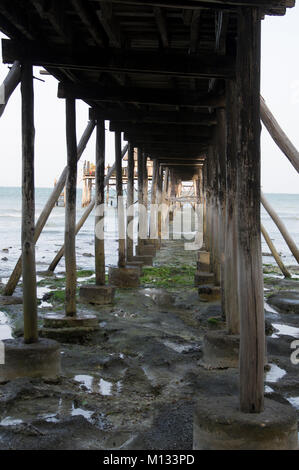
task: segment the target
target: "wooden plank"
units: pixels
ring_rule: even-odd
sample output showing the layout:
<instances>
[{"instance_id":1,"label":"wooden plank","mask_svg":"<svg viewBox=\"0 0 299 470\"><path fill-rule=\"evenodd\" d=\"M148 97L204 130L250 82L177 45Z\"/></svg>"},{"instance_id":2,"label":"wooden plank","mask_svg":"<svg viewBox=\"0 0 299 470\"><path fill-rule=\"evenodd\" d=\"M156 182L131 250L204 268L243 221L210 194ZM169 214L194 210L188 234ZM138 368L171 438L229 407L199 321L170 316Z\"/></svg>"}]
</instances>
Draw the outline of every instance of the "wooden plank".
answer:
<instances>
[{"instance_id":1,"label":"wooden plank","mask_svg":"<svg viewBox=\"0 0 299 470\"><path fill-rule=\"evenodd\" d=\"M240 321L240 409L246 413L261 413L264 408L264 376L265 340L263 283L260 218L260 75L261 23L257 9L244 8L238 10L238 42L237 65L237 122L238 156L237 179L238 236L237 240L238 250L238 286Z\"/></svg>"},{"instance_id":2,"label":"wooden plank","mask_svg":"<svg viewBox=\"0 0 299 470\"><path fill-rule=\"evenodd\" d=\"M66 316L76 316L76 288L77 284L76 265L75 229L76 227L76 197L77 175L77 155L76 132L76 119L75 100L71 98L66 98L66 129L67 151L67 169L66 192L65 223L65 260L66 276L65 299L65 310Z\"/></svg>"},{"instance_id":3,"label":"wooden plank","mask_svg":"<svg viewBox=\"0 0 299 470\"><path fill-rule=\"evenodd\" d=\"M269 133L275 142L281 150L286 156L299 174L299 152L282 129L277 121L266 104L264 99L261 96L261 118L263 123L267 129Z\"/></svg>"},{"instance_id":4,"label":"wooden plank","mask_svg":"<svg viewBox=\"0 0 299 470\"><path fill-rule=\"evenodd\" d=\"M21 66L19 62L15 61L0 87L0 118L3 113L11 95L16 88L20 82L21 78Z\"/></svg>"},{"instance_id":5,"label":"wooden plank","mask_svg":"<svg viewBox=\"0 0 299 470\"><path fill-rule=\"evenodd\" d=\"M118 123L155 123L191 126L214 126L217 122L215 113L210 114L184 110L176 111L161 111L145 109L147 110L133 110L127 106L123 109L110 106L106 104L104 109L100 109L90 108L90 112L89 115L90 119L94 119L98 118L117 122Z\"/></svg>"},{"instance_id":6,"label":"wooden plank","mask_svg":"<svg viewBox=\"0 0 299 470\"><path fill-rule=\"evenodd\" d=\"M123 40L121 32L119 23L113 12L111 3L103 1L100 1L101 10L97 10L96 13L109 39L109 42L112 47L121 48L122 46Z\"/></svg>"},{"instance_id":7,"label":"wooden plank","mask_svg":"<svg viewBox=\"0 0 299 470\"><path fill-rule=\"evenodd\" d=\"M126 262L125 243L125 220L124 213L123 192L122 169L121 141L121 132L115 132L115 160L116 182L117 205L118 217L118 243L119 247L118 268L125 267Z\"/></svg>"},{"instance_id":8,"label":"wooden plank","mask_svg":"<svg viewBox=\"0 0 299 470\"><path fill-rule=\"evenodd\" d=\"M200 22L201 12L196 10L193 14L191 23L190 28L190 50L191 54L193 54L197 52L199 46L199 42Z\"/></svg>"},{"instance_id":9,"label":"wooden plank","mask_svg":"<svg viewBox=\"0 0 299 470\"><path fill-rule=\"evenodd\" d=\"M142 133L124 132L124 139L127 141L131 141L135 143L139 143L142 147L144 143L167 143L171 144L175 147L177 143L181 145L189 144L188 145L208 143L210 138L206 136L200 137L202 136L192 136L188 135L185 137L183 137L183 134L179 135L171 134L163 134L159 135L147 133Z\"/></svg>"},{"instance_id":10,"label":"wooden plank","mask_svg":"<svg viewBox=\"0 0 299 470\"><path fill-rule=\"evenodd\" d=\"M128 147L128 171L127 194L127 207L131 211L128 213L127 211L127 246L126 250L127 254L127 260L131 260L133 256L133 236L134 230L133 232L134 217L133 213L134 195L134 148L129 142Z\"/></svg>"},{"instance_id":11,"label":"wooden plank","mask_svg":"<svg viewBox=\"0 0 299 470\"><path fill-rule=\"evenodd\" d=\"M95 204L96 208L95 221L95 235L94 239L95 245L95 267L96 285L105 285L105 252L104 229L104 190L105 168L105 122L102 120L98 120L96 130L96 160L95 183Z\"/></svg>"},{"instance_id":12,"label":"wooden plank","mask_svg":"<svg viewBox=\"0 0 299 470\"><path fill-rule=\"evenodd\" d=\"M285 266L280 257L271 239L263 225L261 223L261 231L264 238L273 256L281 271L286 278L291 278L291 274L290 273Z\"/></svg>"},{"instance_id":13,"label":"wooden plank","mask_svg":"<svg viewBox=\"0 0 299 470\"><path fill-rule=\"evenodd\" d=\"M79 85L60 82L58 88L58 98L64 98L68 96L84 100L91 100L105 102L128 103L139 103L143 104L183 106L187 106L191 108L215 108L225 106L225 100L223 95L213 94L214 93L201 95L197 92L189 90L177 90L142 88L120 87L102 87L93 84Z\"/></svg>"},{"instance_id":14,"label":"wooden plank","mask_svg":"<svg viewBox=\"0 0 299 470\"><path fill-rule=\"evenodd\" d=\"M168 48L170 44L169 45L169 40L167 28L167 21L165 17L164 13L160 7L154 7L154 13L161 40L161 42L164 48Z\"/></svg>"},{"instance_id":15,"label":"wooden plank","mask_svg":"<svg viewBox=\"0 0 299 470\"><path fill-rule=\"evenodd\" d=\"M188 137L211 137L212 133L211 129L206 126L183 126L183 127L164 124L160 123L158 124L154 124L148 123L144 124L140 123L128 124L122 122L114 121L110 121L110 131L114 131L118 130L123 132L137 134L152 136L157 135L162 135L172 137L176 137L183 140Z\"/></svg>"},{"instance_id":16,"label":"wooden plank","mask_svg":"<svg viewBox=\"0 0 299 470\"><path fill-rule=\"evenodd\" d=\"M34 102L33 79L33 69L31 63L22 63L21 76L22 118L22 221L21 236L22 250L23 302L24 330L24 343L33 343L38 341L37 312L36 276L35 257L34 231L35 211L34 174Z\"/></svg>"},{"instance_id":17,"label":"wooden plank","mask_svg":"<svg viewBox=\"0 0 299 470\"><path fill-rule=\"evenodd\" d=\"M96 47L78 48L70 53L69 48L62 46L53 47L49 44L43 44L33 41L21 43L12 40L2 39L3 63L11 63L17 60L25 60L30 59L34 65L46 67L63 67L76 70L94 70L121 73L132 73L155 74L171 76L203 78L232 78L235 73L235 60L231 57L208 53L201 53L192 57L185 53L179 52L140 51L129 49L116 49L106 48L100 49Z\"/></svg>"},{"instance_id":18,"label":"wooden plank","mask_svg":"<svg viewBox=\"0 0 299 470\"><path fill-rule=\"evenodd\" d=\"M107 40L104 35L102 28L98 20L89 6L89 2L85 2L82 0L71 0L71 2L80 19L85 26L88 30L94 41L96 45L103 46L103 45L107 46Z\"/></svg>"}]
</instances>

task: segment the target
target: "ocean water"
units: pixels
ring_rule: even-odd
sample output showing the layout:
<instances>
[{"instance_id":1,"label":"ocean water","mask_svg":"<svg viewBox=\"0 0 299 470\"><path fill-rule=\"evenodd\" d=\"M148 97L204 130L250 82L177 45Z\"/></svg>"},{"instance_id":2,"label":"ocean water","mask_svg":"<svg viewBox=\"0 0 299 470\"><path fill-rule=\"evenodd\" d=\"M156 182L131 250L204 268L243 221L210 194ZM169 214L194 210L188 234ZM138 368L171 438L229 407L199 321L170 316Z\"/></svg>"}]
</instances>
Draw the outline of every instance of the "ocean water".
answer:
<instances>
[{"instance_id":1,"label":"ocean water","mask_svg":"<svg viewBox=\"0 0 299 470\"><path fill-rule=\"evenodd\" d=\"M21 188L7 187L0 187L0 277L4 283L11 272L20 254L21 224ZM36 252L37 271L45 271L64 241L64 207L55 207L37 243ZM266 194L266 197L282 219L295 242L299 245L299 195L289 194ZM108 205L105 221L105 253L107 266L117 264L118 246L117 238L118 234L117 227L116 201L113 190L110 190L112 205ZM85 254L93 254L94 216L91 214L76 238L77 266L83 269L94 269L94 258ZM286 265L295 265L295 261L277 228L268 215L262 208L261 214L263 223L277 249L281 254ZM53 188L36 188L36 218L39 216ZM84 210L81 206L81 190L78 188L77 203L77 221L81 216ZM57 273L64 271L64 257L56 269ZM262 238L262 250L265 254L270 251ZM265 256L263 260L267 263L275 263L272 257ZM137 227L135 223L135 240Z\"/></svg>"}]
</instances>

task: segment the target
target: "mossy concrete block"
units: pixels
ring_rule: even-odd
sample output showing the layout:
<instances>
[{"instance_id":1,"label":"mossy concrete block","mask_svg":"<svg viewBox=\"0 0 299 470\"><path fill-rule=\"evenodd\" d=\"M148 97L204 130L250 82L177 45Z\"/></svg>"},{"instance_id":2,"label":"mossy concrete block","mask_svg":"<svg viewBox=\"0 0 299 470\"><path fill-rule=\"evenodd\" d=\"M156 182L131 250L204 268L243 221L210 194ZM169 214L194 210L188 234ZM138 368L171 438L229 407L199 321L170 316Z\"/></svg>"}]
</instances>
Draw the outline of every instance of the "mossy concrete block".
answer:
<instances>
[{"instance_id":1,"label":"mossy concrete block","mask_svg":"<svg viewBox=\"0 0 299 470\"><path fill-rule=\"evenodd\" d=\"M210 252L206 251L199 251L198 254L198 258L197 267L199 271L209 272L210 268Z\"/></svg>"},{"instance_id":2,"label":"mossy concrete block","mask_svg":"<svg viewBox=\"0 0 299 470\"><path fill-rule=\"evenodd\" d=\"M136 245L136 254L137 256L141 256L145 255L146 256L150 256L154 257L156 253L156 249L155 246L151 245L140 244L142 245Z\"/></svg>"},{"instance_id":3,"label":"mossy concrete block","mask_svg":"<svg viewBox=\"0 0 299 470\"><path fill-rule=\"evenodd\" d=\"M122 288L126 288L139 287L140 283L139 274L140 271L138 267L109 267L108 278L110 284L116 287Z\"/></svg>"},{"instance_id":4,"label":"mossy concrete block","mask_svg":"<svg viewBox=\"0 0 299 470\"><path fill-rule=\"evenodd\" d=\"M98 329L98 319L95 315L79 314L72 316L65 316L64 314L50 313L44 316L44 328L80 328L84 327Z\"/></svg>"},{"instance_id":5,"label":"mossy concrete block","mask_svg":"<svg viewBox=\"0 0 299 470\"><path fill-rule=\"evenodd\" d=\"M100 305L105 305L113 303L115 292L115 288L111 286L105 285L85 285L80 287L79 294L79 298L80 302L85 303Z\"/></svg>"},{"instance_id":6,"label":"mossy concrete block","mask_svg":"<svg viewBox=\"0 0 299 470\"><path fill-rule=\"evenodd\" d=\"M200 396L195 408L194 414L193 435L193 450L298 450L298 440L297 419L295 410L290 405L282 404L270 399L265 399L265 408L263 412L259 413L244 413L239 410L239 397L235 396L219 396L215 397L211 396Z\"/></svg>"},{"instance_id":7,"label":"mossy concrete block","mask_svg":"<svg viewBox=\"0 0 299 470\"><path fill-rule=\"evenodd\" d=\"M4 340L4 364L0 364L0 382L4 382L23 377L27 377L51 379L57 378L60 374L61 369L60 362L60 345L55 341L49 339L41 338L35 343L29 344L24 343L23 337L16 339L12 339Z\"/></svg>"},{"instance_id":8,"label":"mossy concrete block","mask_svg":"<svg viewBox=\"0 0 299 470\"><path fill-rule=\"evenodd\" d=\"M215 279L214 273L213 273L206 271L196 271L194 278L194 282L195 286L210 284L213 284Z\"/></svg>"},{"instance_id":9,"label":"mossy concrete block","mask_svg":"<svg viewBox=\"0 0 299 470\"><path fill-rule=\"evenodd\" d=\"M206 333L203 340L203 354L202 365L208 369L227 368L239 368L239 355L240 335L232 335L224 330L218 330L216 331L211 331Z\"/></svg>"}]
</instances>

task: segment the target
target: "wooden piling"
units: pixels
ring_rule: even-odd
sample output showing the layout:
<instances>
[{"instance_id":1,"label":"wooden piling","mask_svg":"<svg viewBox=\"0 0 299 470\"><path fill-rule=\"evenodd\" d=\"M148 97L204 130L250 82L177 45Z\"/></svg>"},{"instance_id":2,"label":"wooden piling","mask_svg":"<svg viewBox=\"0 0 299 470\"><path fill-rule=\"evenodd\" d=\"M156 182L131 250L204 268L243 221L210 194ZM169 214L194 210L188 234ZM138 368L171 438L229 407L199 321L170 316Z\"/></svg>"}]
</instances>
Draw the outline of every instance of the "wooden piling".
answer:
<instances>
[{"instance_id":1,"label":"wooden piling","mask_svg":"<svg viewBox=\"0 0 299 470\"><path fill-rule=\"evenodd\" d=\"M1 87L3 94L0 106L0 118L3 114L10 97L20 82L21 78L21 66L19 61L15 61L9 72L3 82L1 86Z\"/></svg>"},{"instance_id":2,"label":"wooden piling","mask_svg":"<svg viewBox=\"0 0 299 470\"><path fill-rule=\"evenodd\" d=\"M268 213L276 225L288 246L293 255L297 262L298 264L299 262L299 251L295 243L290 235L287 230L287 229L282 221L276 212L266 199L262 192L261 195L261 201L265 209Z\"/></svg>"},{"instance_id":3,"label":"wooden piling","mask_svg":"<svg viewBox=\"0 0 299 470\"><path fill-rule=\"evenodd\" d=\"M157 194L158 172L159 171L158 164L158 160L154 158L153 163L153 173L152 177L151 194L151 198L150 219L150 238L152 239L156 239L157 237Z\"/></svg>"},{"instance_id":4,"label":"wooden piling","mask_svg":"<svg viewBox=\"0 0 299 470\"><path fill-rule=\"evenodd\" d=\"M34 174L34 141L35 137L34 120L34 102L33 79L33 66L29 63L22 63L21 74L22 119L22 234L21 236L22 248L23 303L24 327L24 343L33 343L38 341L37 312L36 277L35 256L34 230L35 220L35 197Z\"/></svg>"},{"instance_id":5,"label":"wooden piling","mask_svg":"<svg viewBox=\"0 0 299 470\"><path fill-rule=\"evenodd\" d=\"M84 212L80 219L76 225L76 236L86 221L93 209L95 205L95 200L93 197L93 199L88 206ZM50 264L48 269L53 273L55 269L61 259L64 255L65 249L65 245L63 245L55 256L53 260ZM106 187L107 183L111 177L113 172L115 171L115 163L110 169L105 178L104 183ZM127 150L127 146L126 144L122 151L122 159L125 154Z\"/></svg>"},{"instance_id":6,"label":"wooden piling","mask_svg":"<svg viewBox=\"0 0 299 470\"><path fill-rule=\"evenodd\" d=\"M226 196L225 219L225 233L224 237L225 241L224 250L224 271L223 278L225 293L225 298L224 309L226 320L226 325L229 333L233 335L240 333L240 317L238 301L238 270L237 258L238 254L237 243L237 170L238 160L236 136L237 134L237 112L236 108L237 102L236 82L232 80L226 82L226 98L227 102L226 111L227 133L226 170Z\"/></svg>"},{"instance_id":7,"label":"wooden piling","mask_svg":"<svg viewBox=\"0 0 299 470\"><path fill-rule=\"evenodd\" d=\"M237 102L238 120L237 134L238 154L237 180L238 232L238 287L240 318L240 407L242 412L249 413L258 413L264 410L264 375L265 341L263 284L260 219L260 62L261 40L261 22L258 8L238 8L237 70L236 70L238 98Z\"/></svg>"},{"instance_id":8,"label":"wooden piling","mask_svg":"<svg viewBox=\"0 0 299 470\"><path fill-rule=\"evenodd\" d=\"M137 150L137 159L138 181L138 245L141 246L143 242L144 226L145 222L144 217L144 159L142 150L139 147Z\"/></svg>"},{"instance_id":9,"label":"wooden piling","mask_svg":"<svg viewBox=\"0 0 299 470\"><path fill-rule=\"evenodd\" d=\"M95 278L96 285L105 285L105 256L104 233L104 197L105 161L105 124L104 120L99 120L98 118L96 129L96 152L95 191L95 205L96 209L95 222L95 236L94 240L95 246L95 272L96 280Z\"/></svg>"},{"instance_id":10,"label":"wooden piling","mask_svg":"<svg viewBox=\"0 0 299 470\"><path fill-rule=\"evenodd\" d=\"M76 227L76 197L77 175L77 156L76 133L76 119L75 100L72 98L66 98L66 129L67 151L67 165L68 171L66 185L66 197L65 220L65 266L66 270L65 309L66 316L72 316L76 315L76 288L77 284L76 269L75 229Z\"/></svg>"},{"instance_id":11,"label":"wooden piling","mask_svg":"<svg viewBox=\"0 0 299 470\"><path fill-rule=\"evenodd\" d=\"M281 271L286 278L291 278L291 274L290 273L285 266L280 257L272 241L263 225L261 223L261 231L264 238L271 252Z\"/></svg>"},{"instance_id":12,"label":"wooden piling","mask_svg":"<svg viewBox=\"0 0 299 470\"><path fill-rule=\"evenodd\" d=\"M127 260L131 260L133 257L133 247L134 243L133 238L133 229L134 217L133 213L134 207L134 149L133 145L129 144L128 147L128 169L127 192L127 211L130 207L130 212L127 216L127 248L126 246L127 254Z\"/></svg>"},{"instance_id":13,"label":"wooden piling","mask_svg":"<svg viewBox=\"0 0 299 470\"><path fill-rule=\"evenodd\" d=\"M118 221L119 247L118 268L125 267L126 263L125 242L125 225L124 214L123 193L122 170L121 140L121 133L117 131L115 134L115 151L116 185L117 203Z\"/></svg>"},{"instance_id":14,"label":"wooden piling","mask_svg":"<svg viewBox=\"0 0 299 470\"><path fill-rule=\"evenodd\" d=\"M64 191L64 206L65 204L65 184L67 176L67 167L65 167L58 180L41 213L39 217L35 226L34 235L34 243L36 243L53 209L57 202L62 191ZM8 296L12 295L14 291L21 276L22 270L22 256L20 256L12 273L5 287L4 291L4 295ZM85 130L82 136L78 145L77 152L78 160L80 159L91 135L95 126L95 121L89 121Z\"/></svg>"}]
</instances>

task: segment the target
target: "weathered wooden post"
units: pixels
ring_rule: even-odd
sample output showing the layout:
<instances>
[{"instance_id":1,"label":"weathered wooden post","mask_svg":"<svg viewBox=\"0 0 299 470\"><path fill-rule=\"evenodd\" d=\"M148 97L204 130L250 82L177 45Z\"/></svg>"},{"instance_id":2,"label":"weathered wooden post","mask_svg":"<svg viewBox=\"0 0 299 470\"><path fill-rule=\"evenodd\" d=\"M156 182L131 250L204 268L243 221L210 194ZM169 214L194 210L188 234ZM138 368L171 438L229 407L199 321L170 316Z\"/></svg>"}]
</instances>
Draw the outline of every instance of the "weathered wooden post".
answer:
<instances>
[{"instance_id":1,"label":"weathered wooden post","mask_svg":"<svg viewBox=\"0 0 299 470\"><path fill-rule=\"evenodd\" d=\"M121 143L121 133L118 131L115 132L115 155L116 177L117 206L118 214L118 228L119 244L118 267L109 267L109 283L117 287L137 287L139 284L140 267L126 266L126 249L125 244L126 240L125 219L123 198L122 177L122 166Z\"/></svg>"},{"instance_id":2,"label":"weathered wooden post","mask_svg":"<svg viewBox=\"0 0 299 470\"><path fill-rule=\"evenodd\" d=\"M95 232L94 237L95 259L95 285L85 285L80 287L80 300L87 303L104 305L112 303L114 297L115 289L112 287L105 285L105 246L104 231L105 213L104 209L105 205L105 197L104 192L105 186L104 182L105 178L105 120L97 119L96 136L96 151L95 192Z\"/></svg>"},{"instance_id":3,"label":"weathered wooden post","mask_svg":"<svg viewBox=\"0 0 299 470\"><path fill-rule=\"evenodd\" d=\"M271 239L263 225L261 223L261 231L264 238L273 256L281 271L286 278L291 278L291 274L290 273L285 266L280 257Z\"/></svg>"},{"instance_id":4,"label":"weathered wooden post","mask_svg":"<svg viewBox=\"0 0 299 470\"><path fill-rule=\"evenodd\" d=\"M34 142L35 138L34 119L33 67L31 63L23 62L21 68L22 128L22 220L21 235L22 257L23 299L24 338L13 339L4 341L5 353L5 363L0 365L0 382L5 382L20 377L57 377L60 372L60 361L59 346L56 342L38 338L37 311L36 277L34 232L35 222L35 193L34 170Z\"/></svg>"},{"instance_id":5,"label":"weathered wooden post","mask_svg":"<svg viewBox=\"0 0 299 470\"><path fill-rule=\"evenodd\" d=\"M65 254L66 283L65 288L65 316L58 314L49 314L44 316L44 321L43 336L56 337L60 338L65 336L65 340L70 340L70 328L75 328L75 334L72 330L71 336L73 340L85 335L98 328L98 321L96 316L90 315L78 315L76 303L77 278L76 267L76 248L75 244L76 232L76 200L77 178L77 154L76 131L76 103L75 99L71 97L66 97L66 132L67 154L67 169L66 192L65 225L65 234L64 238Z\"/></svg>"},{"instance_id":6,"label":"weathered wooden post","mask_svg":"<svg viewBox=\"0 0 299 470\"><path fill-rule=\"evenodd\" d=\"M0 88L0 118L3 114L10 97L20 82L21 78L21 66L19 61L15 61L9 72L5 78Z\"/></svg>"},{"instance_id":7,"label":"weathered wooden post","mask_svg":"<svg viewBox=\"0 0 299 470\"><path fill-rule=\"evenodd\" d=\"M129 144L128 149L128 172L127 195L127 249L126 247L127 253L127 259L128 261L132 260L133 256L133 248L134 242L133 238L134 234L133 228L134 220L134 149L133 145Z\"/></svg>"},{"instance_id":8,"label":"weathered wooden post","mask_svg":"<svg viewBox=\"0 0 299 470\"><path fill-rule=\"evenodd\" d=\"M238 256L237 261L240 322L240 397L226 396L217 397L213 396L201 397L195 408L193 449L204 449L261 449L273 449L277 448L296 449L298 444L296 415L290 406L281 404L272 400L264 400L265 326L264 321L263 284L260 230L260 108L259 104L260 90L260 48L261 24L259 8L238 7L238 18L237 65L236 69L237 95L236 107L237 113L237 205L237 242Z\"/></svg>"},{"instance_id":9,"label":"weathered wooden post","mask_svg":"<svg viewBox=\"0 0 299 470\"><path fill-rule=\"evenodd\" d=\"M76 225L76 235L80 230L89 216L93 209L95 205L95 198L93 198L93 199L88 206L84 212L80 219ZM55 269L59 262L62 258L64 255L64 251L65 249L64 244L55 256L53 260L50 264L48 269L50 270L48 271L54 272ZM106 186L111 177L115 170L115 163L109 170L105 178L104 182L104 186ZM127 146L126 144L122 150L122 158L123 158L127 150Z\"/></svg>"},{"instance_id":10,"label":"weathered wooden post","mask_svg":"<svg viewBox=\"0 0 299 470\"><path fill-rule=\"evenodd\" d=\"M39 217L36 223L34 233L34 243L36 243L51 213L53 208L56 204L60 196L62 191L64 192L64 207L65 205L65 184L67 176L67 167L65 167L60 176ZM4 291L4 295L11 296L13 293L21 276L22 268L22 256L20 256L12 273L5 287ZM80 159L91 135L95 126L94 121L89 121L85 130L82 136L78 145L77 152L77 156L78 160Z\"/></svg>"}]
</instances>

